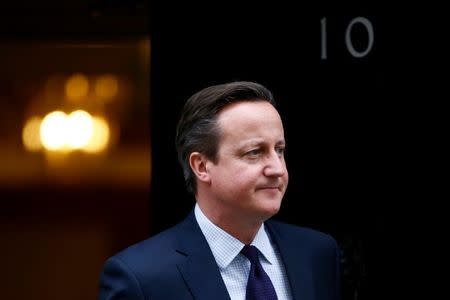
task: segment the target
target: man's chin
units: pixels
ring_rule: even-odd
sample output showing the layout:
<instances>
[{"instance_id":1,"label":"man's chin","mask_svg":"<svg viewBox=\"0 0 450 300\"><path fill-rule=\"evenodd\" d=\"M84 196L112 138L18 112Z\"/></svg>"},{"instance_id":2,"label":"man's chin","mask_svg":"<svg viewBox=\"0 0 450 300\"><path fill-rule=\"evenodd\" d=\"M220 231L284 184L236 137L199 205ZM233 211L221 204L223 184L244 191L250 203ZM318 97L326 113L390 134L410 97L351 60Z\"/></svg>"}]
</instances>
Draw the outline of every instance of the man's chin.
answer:
<instances>
[{"instance_id":1,"label":"man's chin","mask_svg":"<svg viewBox=\"0 0 450 300\"><path fill-rule=\"evenodd\" d=\"M265 219L268 219L275 215L279 212L281 204L281 201L273 200L269 200L264 207L262 213L263 214Z\"/></svg>"}]
</instances>

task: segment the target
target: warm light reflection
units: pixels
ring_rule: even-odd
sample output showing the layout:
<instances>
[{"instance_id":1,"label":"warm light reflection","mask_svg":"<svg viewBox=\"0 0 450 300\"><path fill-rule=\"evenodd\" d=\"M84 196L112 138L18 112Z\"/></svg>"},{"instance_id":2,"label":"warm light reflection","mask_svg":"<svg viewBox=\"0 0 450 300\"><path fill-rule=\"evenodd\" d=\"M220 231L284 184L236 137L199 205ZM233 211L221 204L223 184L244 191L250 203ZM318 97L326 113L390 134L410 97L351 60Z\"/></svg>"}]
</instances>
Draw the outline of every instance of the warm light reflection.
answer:
<instances>
[{"instance_id":1,"label":"warm light reflection","mask_svg":"<svg viewBox=\"0 0 450 300\"><path fill-rule=\"evenodd\" d=\"M89 141L83 148L86 152L95 153L105 150L108 144L110 136L110 129L106 120L100 117L93 117L93 133Z\"/></svg>"},{"instance_id":2,"label":"warm light reflection","mask_svg":"<svg viewBox=\"0 0 450 300\"><path fill-rule=\"evenodd\" d=\"M95 94L103 100L108 100L112 98L117 95L118 91L118 81L114 75L103 75L96 80L95 87Z\"/></svg>"},{"instance_id":3,"label":"warm light reflection","mask_svg":"<svg viewBox=\"0 0 450 300\"><path fill-rule=\"evenodd\" d=\"M66 83L65 88L66 95L69 100L73 100L75 101L80 99L84 97L88 94L89 87L89 83L87 77L82 74L75 74L69 78Z\"/></svg>"},{"instance_id":4,"label":"warm light reflection","mask_svg":"<svg viewBox=\"0 0 450 300\"><path fill-rule=\"evenodd\" d=\"M66 122L67 133L66 138L66 142L68 146L72 149L78 149L82 148L87 145L93 134L93 122L92 118L90 114L82 110L78 110L73 112L67 117Z\"/></svg>"},{"instance_id":5,"label":"warm light reflection","mask_svg":"<svg viewBox=\"0 0 450 300\"><path fill-rule=\"evenodd\" d=\"M34 117L28 120L25 125L23 131L23 142L27 150L32 151L37 151L43 147L48 150L65 152L73 150L82 150L91 153L96 153L104 151L107 147L109 143L111 134L108 122L103 117L91 116L88 112L81 110L77 110L68 115L61 111L55 111L48 114L42 120L38 117Z\"/></svg>"},{"instance_id":6,"label":"warm light reflection","mask_svg":"<svg viewBox=\"0 0 450 300\"><path fill-rule=\"evenodd\" d=\"M22 136L23 143L25 147L28 151L34 152L39 151L42 147L40 136L40 127L42 119L38 117L33 117L29 119L28 119L25 124L23 129Z\"/></svg>"},{"instance_id":7,"label":"warm light reflection","mask_svg":"<svg viewBox=\"0 0 450 300\"><path fill-rule=\"evenodd\" d=\"M66 120L67 116L64 112L58 111L47 114L42 121L40 128L40 135L41 141L44 147L49 150L62 150L66 143Z\"/></svg>"}]
</instances>

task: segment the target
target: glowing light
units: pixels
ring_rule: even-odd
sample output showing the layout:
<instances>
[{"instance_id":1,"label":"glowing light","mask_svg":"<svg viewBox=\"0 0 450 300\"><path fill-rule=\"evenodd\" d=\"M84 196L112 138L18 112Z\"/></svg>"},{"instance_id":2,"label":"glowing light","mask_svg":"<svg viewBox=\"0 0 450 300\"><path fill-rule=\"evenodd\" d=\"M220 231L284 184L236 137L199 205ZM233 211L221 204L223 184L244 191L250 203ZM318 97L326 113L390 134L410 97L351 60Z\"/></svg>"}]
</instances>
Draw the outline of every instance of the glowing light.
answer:
<instances>
[{"instance_id":1,"label":"glowing light","mask_svg":"<svg viewBox=\"0 0 450 300\"><path fill-rule=\"evenodd\" d=\"M40 128L42 120L41 118L37 117L33 117L26 121L22 133L22 137L23 143L25 147L27 150L32 152L39 151L42 147L42 146L40 138Z\"/></svg>"},{"instance_id":2,"label":"glowing light","mask_svg":"<svg viewBox=\"0 0 450 300\"><path fill-rule=\"evenodd\" d=\"M97 79L97 80L95 84L95 92L98 96L104 100L107 100L112 98L117 95L118 91L118 82L115 76L113 75L104 75Z\"/></svg>"},{"instance_id":3,"label":"glowing light","mask_svg":"<svg viewBox=\"0 0 450 300\"><path fill-rule=\"evenodd\" d=\"M68 146L72 149L80 149L87 145L92 136L93 132L93 122L92 118L90 114L82 110L78 110L73 112L67 117L66 122L67 133L66 138L67 136L66 142Z\"/></svg>"},{"instance_id":4,"label":"glowing light","mask_svg":"<svg viewBox=\"0 0 450 300\"><path fill-rule=\"evenodd\" d=\"M54 111L54 112L47 114L42 121L40 128L40 136L42 144L46 149L51 150L61 150L65 147L66 141L66 122L67 116L64 112L58 111Z\"/></svg>"},{"instance_id":5,"label":"glowing light","mask_svg":"<svg viewBox=\"0 0 450 300\"><path fill-rule=\"evenodd\" d=\"M69 78L66 83L65 87L65 91L68 99L76 101L79 100L84 97L88 94L89 87L89 83L87 77L82 74L75 74Z\"/></svg>"},{"instance_id":6,"label":"glowing light","mask_svg":"<svg viewBox=\"0 0 450 300\"><path fill-rule=\"evenodd\" d=\"M45 116L42 122L38 120L38 124L33 126L41 129L36 129L40 138L40 144L48 150L65 152L79 149L91 153L97 153L105 150L108 145L110 137L110 128L106 120L100 117L93 117L87 112L82 110L78 110L67 115L63 112L59 111L52 112ZM25 129L24 127L24 145L25 143ZM26 128L31 128L31 125L27 125ZM27 129L27 132L31 130Z\"/></svg>"},{"instance_id":7,"label":"glowing light","mask_svg":"<svg viewBox=\"0 0 450 300\"><path fill-rule=\"evenodd\" d=\"M93 117L93 133L88 143L83 148L86 152L95 153L103 151L107 146L109 141L110 135L110 129L106 120L100 117Z\"/></svg>"}]
</instances>

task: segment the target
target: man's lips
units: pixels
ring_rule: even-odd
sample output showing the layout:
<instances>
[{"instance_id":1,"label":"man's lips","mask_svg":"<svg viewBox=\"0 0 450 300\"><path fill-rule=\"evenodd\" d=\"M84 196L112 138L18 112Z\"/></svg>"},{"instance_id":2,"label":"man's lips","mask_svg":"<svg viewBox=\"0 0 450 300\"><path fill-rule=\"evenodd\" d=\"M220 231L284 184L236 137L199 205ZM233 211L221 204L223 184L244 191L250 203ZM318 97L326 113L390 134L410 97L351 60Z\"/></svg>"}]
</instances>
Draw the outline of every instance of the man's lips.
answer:
<instances>
[{"instance_id":1,"label":"man's lips","mask_svg":"<svg viewBox=\"0 0 450 300\"><path fill-rule=\"evenodd\" d=\"M280 190L281 192L282 186L280 185L276 185L278 186L265 186L257 187L256 190Z\"/></svg>"}]
</instances>

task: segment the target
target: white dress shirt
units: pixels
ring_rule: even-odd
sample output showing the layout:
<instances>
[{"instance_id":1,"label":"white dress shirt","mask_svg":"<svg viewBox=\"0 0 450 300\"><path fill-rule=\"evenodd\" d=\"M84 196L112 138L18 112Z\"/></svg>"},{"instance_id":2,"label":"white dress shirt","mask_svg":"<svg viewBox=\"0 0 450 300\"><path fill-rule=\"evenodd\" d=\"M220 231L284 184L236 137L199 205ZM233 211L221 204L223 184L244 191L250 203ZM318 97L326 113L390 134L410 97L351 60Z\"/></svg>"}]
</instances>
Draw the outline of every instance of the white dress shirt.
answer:
<instances>
[{"instance_id":1,"label":"white dress shirt","mask_svg":"<svg viewBox=\"0 0 450 300\"><path fill-rule=\"evenodd\" d=\"M218 266L228 292L232 300L245 300L247 282L250 269L250 261L240 252L244 246L244 244L211 222L202 212L198 204L196 204L194 209L195 217L209 245ZM277 294L279 300L288 300L292 299L289 283L281 257L275 244L270 240L263 224L257 233L251 245L255 246L260 252L260 261L263 268L271 280Z\"/></svg>"}]
</instances>

